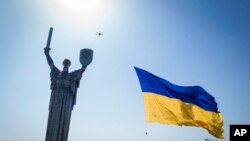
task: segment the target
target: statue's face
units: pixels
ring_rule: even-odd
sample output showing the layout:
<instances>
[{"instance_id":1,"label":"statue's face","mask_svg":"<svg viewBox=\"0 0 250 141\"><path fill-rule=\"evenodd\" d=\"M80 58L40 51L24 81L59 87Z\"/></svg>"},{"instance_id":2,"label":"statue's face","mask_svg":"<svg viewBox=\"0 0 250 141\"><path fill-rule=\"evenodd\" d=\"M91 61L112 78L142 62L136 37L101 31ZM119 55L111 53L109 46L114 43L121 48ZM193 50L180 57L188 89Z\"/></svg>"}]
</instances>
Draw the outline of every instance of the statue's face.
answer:
<instances>
[{"instance_id":1,"label":"statue's face","mask_svg":"<svg viewBox=\"0 0 250 141\"><path fill-rule=\"evenodd\" d=\"M67 68L69 68L71 64L70 60L69 59L65 59L63 62L63 66Z\"/></svg>"}]
</instances>

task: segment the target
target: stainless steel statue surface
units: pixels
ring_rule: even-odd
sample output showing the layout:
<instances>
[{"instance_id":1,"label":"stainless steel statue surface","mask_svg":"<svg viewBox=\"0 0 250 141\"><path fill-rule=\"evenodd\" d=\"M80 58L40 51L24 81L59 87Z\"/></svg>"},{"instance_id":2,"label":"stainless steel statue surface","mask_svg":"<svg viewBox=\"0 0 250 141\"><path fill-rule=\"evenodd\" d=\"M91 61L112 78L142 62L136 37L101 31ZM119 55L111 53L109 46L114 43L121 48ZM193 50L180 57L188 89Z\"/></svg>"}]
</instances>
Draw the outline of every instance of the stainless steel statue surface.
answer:
<instances>
[{"instance_id":1,"label":"stainless steel statue surface","mask_svg":"<svg viewBox=\"0 0 250 141\"><path fill-rule=\"evenodd\" d=\"M50 73L51 86L50 84L51 94L49 106L49 113L47 127L46 136L45 141L67 141L69 130L70 125L71 113L76 102L77 93L77 89L79 86L82 75L86 68L91 62L93 57L93 51L90 49L82 49L80 52L80 62L83 66L81 68L72 72L69 72L69 68L71 64L70 60L66 59L63 62L63 70L61 71L55 66L51 57L49 53L50 51L50 42L52 34L53 29L51 27L46 47L44 48L44 52L46 56L48 64L51 70Z\"/></svg>"}]
</instances>

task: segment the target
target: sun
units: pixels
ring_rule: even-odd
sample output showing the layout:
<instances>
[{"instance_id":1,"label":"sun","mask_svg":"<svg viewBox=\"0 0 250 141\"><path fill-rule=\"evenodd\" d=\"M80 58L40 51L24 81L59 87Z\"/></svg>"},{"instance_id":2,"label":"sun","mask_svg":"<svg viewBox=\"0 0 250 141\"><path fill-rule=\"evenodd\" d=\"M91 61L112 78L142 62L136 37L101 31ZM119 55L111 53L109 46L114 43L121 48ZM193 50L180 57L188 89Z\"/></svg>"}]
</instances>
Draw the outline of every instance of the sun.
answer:
<instances>
[{"instance_id":1,"label":"sun","mask_svg":"<svg viewBox=\"0 0 250 141\"><path fill-rule=\"evenodd\" d=\"M70 12L77 14L82 14L86 15L89 14L93 14L98 11L99 6L100 2L100 0L57 0L61 7Z\"/></svg>"},{"instance_id":2,"label":"sun","mask_svg":"<svg viewBox=\"0 0 250 141\"><path fill-rule=\"evenodd\" d=\"M95 27L96 26L104 26L104 23L107 23L113 15L114 7L113 3L110 2L110 0L106 1L100 0L55 0L45 7L51 9L52 15L54 20L57 21L55 24L60 24L70 26L76 28L90 29Z\"/></svg>"}]
</instances>

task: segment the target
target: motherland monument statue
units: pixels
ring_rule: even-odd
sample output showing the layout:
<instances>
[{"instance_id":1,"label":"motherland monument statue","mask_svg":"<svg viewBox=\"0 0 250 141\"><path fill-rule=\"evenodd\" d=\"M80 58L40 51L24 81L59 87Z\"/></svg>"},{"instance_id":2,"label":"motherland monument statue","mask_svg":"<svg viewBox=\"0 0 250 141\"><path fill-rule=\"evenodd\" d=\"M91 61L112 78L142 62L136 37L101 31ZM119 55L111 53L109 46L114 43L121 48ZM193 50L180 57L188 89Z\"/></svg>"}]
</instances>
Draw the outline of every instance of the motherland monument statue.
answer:
<instances>
[{"instance_id":1,"label":"motherland monument statue","mask_svg":"<svg viewBox=\"0 0 250 141\"><path fill-rule=\"evenodd\" d=\"M63 70L61 71L55 66L49 52L50 52L50 44L53 28L50 28L50 30L48 38L46 47L44 48L44 52L47 59L48 64L51 70L50 73L51 86L50 84L51 94L49 106L49 111L47 127L46 136L45 141L67 141L68 137L69 130L70 124L71 114L73 107L76 103L77 93L77 89L79 86L82 75L88 65L92 62L93 54L93 50L89 49L82 49L80 52L80 62L83 66L81 68L72 72L69 72L69 68L71 64L70 59L65 59L63 62Z\"/></svg>"}]
</instances>

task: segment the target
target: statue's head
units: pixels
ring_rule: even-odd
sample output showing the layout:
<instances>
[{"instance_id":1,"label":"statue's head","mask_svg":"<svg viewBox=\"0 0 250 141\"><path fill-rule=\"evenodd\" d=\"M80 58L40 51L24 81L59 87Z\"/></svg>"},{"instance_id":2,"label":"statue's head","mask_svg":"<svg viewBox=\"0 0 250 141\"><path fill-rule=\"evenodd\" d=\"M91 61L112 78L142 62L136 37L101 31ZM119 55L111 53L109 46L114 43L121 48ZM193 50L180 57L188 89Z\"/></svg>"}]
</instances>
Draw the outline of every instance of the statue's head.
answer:
<instances>
[{"instance_id":1,"label":"statue's head","mask_svg":"<svg viewBox=\"0 0 250 141\"><path fill-rule=\"evenodd\" d=\"M68 59L64 59L63 64L64 68L69 68L71 64L71 61Z\"/></svg>"}]
</instances>

